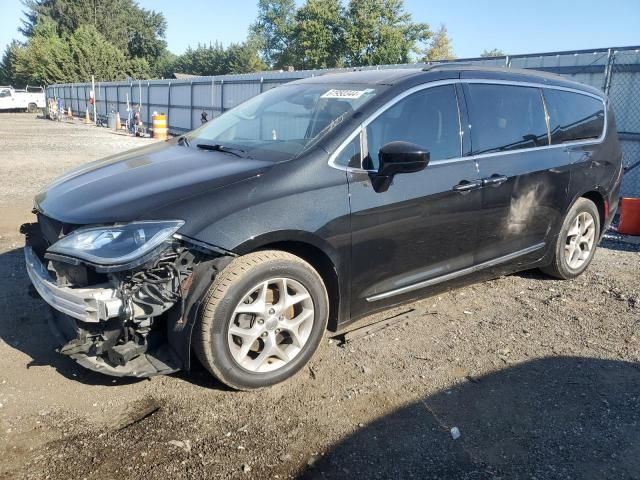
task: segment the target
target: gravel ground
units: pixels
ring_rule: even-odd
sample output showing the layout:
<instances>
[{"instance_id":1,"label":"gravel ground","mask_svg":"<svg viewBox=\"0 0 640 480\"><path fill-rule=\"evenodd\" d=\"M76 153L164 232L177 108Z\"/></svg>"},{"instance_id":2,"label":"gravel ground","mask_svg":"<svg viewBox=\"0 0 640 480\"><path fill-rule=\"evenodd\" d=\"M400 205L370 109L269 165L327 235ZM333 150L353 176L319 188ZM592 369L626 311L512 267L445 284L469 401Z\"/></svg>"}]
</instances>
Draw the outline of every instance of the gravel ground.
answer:
<instances>
[{"instance_id":1,"label":"gravel ground","mask_svg":"<svg viewBox=\"0 0 640 480\"><path fill-rule=\"evenodd\" d=\"M56 353L47 326L47 309L42 300L28 296L18 225L30 219L31 197L42 185L71 166L148 142L77 124L58 124L22 114L1 114L0 119L0 157L3 187L0 191L0 387L0 478L164 479L169 478L415 478L555 478L621 479L640 478L640 335L637 328L640 320L639 247L613 235L602 244L589 271L574 281L560 282L533 271L496 279L388 311L357 323L362 329L340 337L326 338L310 365L289 382L264 391L240 393L227 390L202 370L147 380L115 379L86 371Z\"/></svg>"}]
</instances>

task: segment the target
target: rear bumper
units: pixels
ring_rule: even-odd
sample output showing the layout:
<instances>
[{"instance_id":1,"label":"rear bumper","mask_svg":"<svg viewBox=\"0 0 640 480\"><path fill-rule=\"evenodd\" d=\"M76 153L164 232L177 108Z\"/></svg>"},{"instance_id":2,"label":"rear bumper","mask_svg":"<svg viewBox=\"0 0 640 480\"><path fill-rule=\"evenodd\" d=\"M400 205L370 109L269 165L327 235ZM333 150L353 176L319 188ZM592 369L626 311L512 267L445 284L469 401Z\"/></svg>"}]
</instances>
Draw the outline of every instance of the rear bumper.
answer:
<instances>
[{"instance_id":1,"label":"rear bumper","mask_svg":"<svg viewBox=\"0 0 640 480\"><path fill-rule=\"evenodd\" d=\"M617 213L619 206L619 202L617 198L615 204L609 204L608 210L608 214L605 220L604 224L601 229L601 233L600 237L602 238L611 225L613 220Z\"/></svg>"},{"instance_id":2,"label":"rear bumper","mask_svg":"<svg viewBox=\"0 0 640 480\"><path fill-rule=\"evenodd\" d=\"M119 317L123 311L123 301L118 297L116 289L110 288L79 288L59 287L53 280L44 266L31 247L27 245L24 249L27 272L32 283L42 298L55 309L76 319L89 323L95 323L113 318Z\"/></svg>"}]
</instances>

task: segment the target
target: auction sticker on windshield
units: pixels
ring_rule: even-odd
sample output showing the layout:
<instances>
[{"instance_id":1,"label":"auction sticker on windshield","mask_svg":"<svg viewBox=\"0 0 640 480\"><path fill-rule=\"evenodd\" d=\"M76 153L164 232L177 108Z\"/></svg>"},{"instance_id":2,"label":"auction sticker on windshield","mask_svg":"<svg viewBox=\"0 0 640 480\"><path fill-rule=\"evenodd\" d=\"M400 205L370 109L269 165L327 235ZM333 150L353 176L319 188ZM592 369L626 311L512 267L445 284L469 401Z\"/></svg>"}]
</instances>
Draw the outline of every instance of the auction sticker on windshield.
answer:
<instances>
[{"instance_id":1,"label":"auction sticker on windshield","mask_svg":"<svg viewBox=\"0 0 640 480\"><path fill-rule=\"evenodd\" d=\"M372 89L359 90L341 89L332 89L321 95L321 98L336 99L357 99Z\"/></svg>"}]
</instances>

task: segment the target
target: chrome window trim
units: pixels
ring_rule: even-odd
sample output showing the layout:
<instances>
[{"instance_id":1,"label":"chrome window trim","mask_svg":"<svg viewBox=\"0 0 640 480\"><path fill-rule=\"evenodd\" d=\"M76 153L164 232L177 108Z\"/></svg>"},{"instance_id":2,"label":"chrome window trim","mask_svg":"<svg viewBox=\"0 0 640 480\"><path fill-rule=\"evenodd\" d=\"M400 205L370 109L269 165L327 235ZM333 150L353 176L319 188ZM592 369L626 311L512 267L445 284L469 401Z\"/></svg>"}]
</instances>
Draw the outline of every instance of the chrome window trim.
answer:
<instances>
[{"instance_id":1,"label":"chrome window trim","mask_svg":"<svg viewBox=\"0 0 640 480\"><path fill-rule=\"evenodd\" d=\"M494 152L483 154L472 155L468 157L475 159L533 151L534 150L543 150L555 148L566 148L569 146L599 144L603 142L606 137L608 129L608 114L606 98L592 93L572 88L552 85L548 85L529 82L519 82L499 80L479 79L460 79L460 83L500 84L499 85L521 86L534 88L559 90L587 96L596 99L603 103L604 119L604 123L602 132L600 137L594 139L578 140L559 144L511 150L502 152ZM546 102L542 101L546 109Z\"/></svg>"},{"instance_id":2,"label":"chrome window trim","mask_svg":"<svg viewBox=\"0 0 640 480\"><path fill-rule=\"evenodd\" d=\"M426 89L444 85L454 84L492 84L518 86L566 91L595 98L603 103L604 115L604 126L601 136L596 139L579 140L560 144L518 149L501 152L494 152L483 154L463 156L449 159L430 161L429 166L479 159L489 157L519 153L524 153L535 150L543 150L557 148L566 148L570 146L577 146L599 144L603 142L608 132L608 106L606 97L574 88L533 82L492 79L458 79L443 80L417 85L399 94L380 107L359 125L338 147L330 156L328 162L329 166L336 169L354 173L375 173L376 171L336 164L336 160L344 148L372 122L385 111L403 99L412 94ZM363 150L362 139L361 139L361 158ZM543 99L543 105L547 106Z\"/></svg>"}]
</instances>

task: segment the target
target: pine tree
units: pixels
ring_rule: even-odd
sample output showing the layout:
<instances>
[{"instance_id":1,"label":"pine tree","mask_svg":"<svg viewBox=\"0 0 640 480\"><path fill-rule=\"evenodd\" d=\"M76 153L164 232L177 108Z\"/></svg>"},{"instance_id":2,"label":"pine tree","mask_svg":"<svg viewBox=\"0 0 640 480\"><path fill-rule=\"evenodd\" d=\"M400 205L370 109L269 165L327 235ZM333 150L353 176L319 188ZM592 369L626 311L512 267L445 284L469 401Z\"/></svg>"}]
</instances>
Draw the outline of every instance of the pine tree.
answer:
<instances>
[{"instance_id":1,"label":"pine tree","mask_svg":"<svg viewBox=\"0 0 640 480\"><path fill-rule=\"evenodd\" d=\"M438 30L434 35L430 44L429 48L425 51L425 55L423 61L428 62L442 60L451 60L456 58L454 54L452 45L451 44L451 40L448 36L446 25L442 24Z\"/></svg>"}]
</instances>

